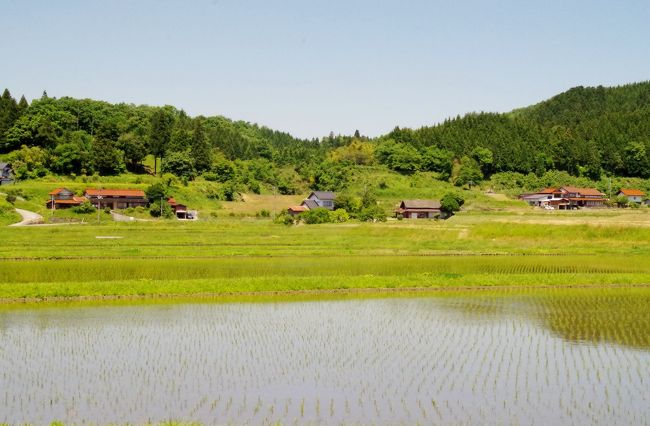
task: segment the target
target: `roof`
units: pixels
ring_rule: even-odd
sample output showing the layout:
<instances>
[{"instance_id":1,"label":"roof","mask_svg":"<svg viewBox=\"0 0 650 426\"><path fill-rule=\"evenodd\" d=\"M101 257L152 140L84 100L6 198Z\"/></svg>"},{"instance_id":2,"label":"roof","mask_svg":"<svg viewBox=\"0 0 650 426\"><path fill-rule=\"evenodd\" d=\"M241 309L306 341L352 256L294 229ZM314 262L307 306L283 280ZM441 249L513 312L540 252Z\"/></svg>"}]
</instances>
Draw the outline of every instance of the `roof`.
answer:
<instances>
[{"instance_id":1,"label":"roof","mask_svg":"<svg viewBox=\"0 0 650 426\"><path fill-rule=\"evenodd\" d=\"M56 204L74 204L76 205L81 204L87 201L89 201L84 197L76 197L76 196L71 199L54 200L55 205ZM52 202L49 199L48 202Z\"/></svg>"},{"instance_id":2,"label":"roof","mask_svg":"<svg viewBox=\"0 0 650 426\"><path fill-rule=\"evenodd\" d=\"M309 209L314 209L320 207L314 200L306 199L301 204L301 206L304 206L308 208Z\"/></svg>"},{"instance_id":3,"label":"roof","mask_svg":"<svg viewBox=\"0 0 650 426\"><path fill-rule=\"evenodd\" d=\"M287 209L290 211L295 212L304 212L309 210L309 208L303 205L299 206L291 206Z\"/></svg>"},{"instance_id":4,"label":"roof","mask_svg":"<svg viewBox=\"0 0 650 426\"><path fill-rule=\"evenodd\" d=\"M626 189L622 188L619 192L626 196L644 196L647 195L643 192L637 189Z\"/></svg>"},{"instance_id":5,"label":"roof","mask_svg":"<svg viewBox=\"0 0 650 426\"><path fill-rule=\"evenodd\" d=\"M575 193L579 194L583 196L602 196L606 195L602 193L601 192L594 188L581 188L569 186L564 186L560 189L564 189L567 192L571 193Z\"/></svg>"},{"instance_id":6,"label":"roof","mask_svg":"<svg viewBox=\"0 0 650 426\"><path fill-rule=\"evenodd\" d=\"M400 204L400 209L428 209L439 210L441 209L441 205L440 201L436 200L403 200Z\"/></svg>"},{"instance_id":7,"label":"roof","mask_svg":"<svg viewBox=\"0 0 650 426\"><path fill-rule=\"evenodd\" d=\"M48 195L57 195L64 190L66 189L64 188L57 188L48 193Z\"/></svg>"},{"instance_id":8,"label":"roof","mask_svg":"<svg viewBox=\"0 0 650 426\"><path fill-rule=\"evenodd\" d=\"M312 195L315 195L318 199L323 200L335 200L336 196L334 192L330 191L314 191L306 198L311 198Z\"/></svg>"},{"instance_id":9,"label":"roof","mask_svg":"<svg viewBox=\"0 0 650 426\"><path fill-rule=\"evenodd\" d=\"M140 197L144 198L145 194L143 190L125 189L86 189L86 195L90 196L115 197Z\"/></svg>"}]
</instances>

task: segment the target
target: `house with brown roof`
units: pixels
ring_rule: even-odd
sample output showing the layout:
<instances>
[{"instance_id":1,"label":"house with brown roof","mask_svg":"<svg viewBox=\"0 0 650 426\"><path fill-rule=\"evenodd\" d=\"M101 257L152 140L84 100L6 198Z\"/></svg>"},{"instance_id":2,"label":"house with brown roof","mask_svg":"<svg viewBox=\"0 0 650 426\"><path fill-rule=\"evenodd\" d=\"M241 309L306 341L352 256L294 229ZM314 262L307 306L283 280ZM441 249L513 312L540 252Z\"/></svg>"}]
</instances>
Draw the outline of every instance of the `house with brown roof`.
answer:
<instances>
[{"instance_id":1,"label":"house with brown roof","mask_svg":"<svg viewBox=\"0 0 650 426\"><path fill-rule=\"evenodd\" d=\"M148 204L148 200L145 195L144 191L131 189L86 189L85 196L94 206L99 208L124 209L131 207L146 207Z\"/></svg>"},{"instance_id":2,"label":"house with brown roof","mask_svg":"<svg viewBox=\"0 0 650 426\"><path fill-rule=\"evenodd\" d=\"M46 201L46 207L51 210L62 209L78 206L89 200L85 197L81 196L82 197L75 196L73 192L66 188L56 188L48 194L50 198Z\"/></svg>"},{"instance_id":3,"label":"house with brown roof","mask_svg":"<svg viewBox=\"0 0 650 426\"><path fill-rule=\"evenodd\" d=\"M646 193L637 189L630 189L622 188L616 196L622 197L622 196L627 198L628 202L643 203L646 196Z\"/></svg>"},{"instance_id":4,"label":"house with brown roof","mask_svg":"<svg viewBox=\"0 0 650 426\"><path fill-rule=\"evenodd\" d=\"M573 209L587 207L603 207L607 199L603 193L593 188L581 188L569 186L565 186L557 188L553 187L547 188L535 193L529 194L522 194L519 198L525 201L530 205L534 206L545 207L552 209Z\"/></svg>"},{"instance_id":5,"label":"house with brown roof","mask_svg":"<svg viewBox=\"0 0 650 426\"><path fill-rule=\"evenodd\" d=\"M402 217L406 219L428 219L439 218L442 212L440 200L404 200L400 202L399 206L395 211L396 217Z\"/></svg>"}]
</instances>

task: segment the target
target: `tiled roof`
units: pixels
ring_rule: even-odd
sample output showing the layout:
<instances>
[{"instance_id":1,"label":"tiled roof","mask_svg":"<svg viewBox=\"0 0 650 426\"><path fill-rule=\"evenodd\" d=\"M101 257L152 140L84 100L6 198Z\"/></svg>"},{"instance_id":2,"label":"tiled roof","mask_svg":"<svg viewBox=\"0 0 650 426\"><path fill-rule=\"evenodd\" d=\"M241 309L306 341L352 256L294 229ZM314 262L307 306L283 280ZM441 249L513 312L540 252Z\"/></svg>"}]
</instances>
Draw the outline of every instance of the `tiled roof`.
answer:
<instances>
[{"instance_id":1,"label":"tiled roof","mask_svg":"<svg viewBox=\"0 0 650 426\"><path fill-rule=\"evenodd\" d=\"M308 208L309 209L314 209L319 207L319 205L313 200L307 199L302 202L301 206L304 206Z\"/></svg>"},{"instance_id":2,"label":"tiled roof","mask_svg":"<svg viewBox=\"0 0 650 426\"><path fill-rule=\"evenodd\" d=\"M95 196L112 197L140 197L144 198L145 194L143 190L123 189L87 189L86 192L87 195L97 197Z\"/></svg>"},{"instance_id":3,"label":"tiled roof","mask_svg":"<svg viewBox=\"0 0 650 426\"><path fill-rule=\"evenodd\" d=\"M436 200L403 200L400 204L400 208L405 209L431 209L438 210L442 207L440 201Z\"/></svg>"},{"instance_id":4,"label":"tiled roof","mask_svg":"<svg viewBox=\"0 0 650 426\"><path fill-rule=\"evenodd\" d=\"M335 193L331 191L313 191L310 195L308 198L312 196L311 195L315 195L318 199L323 200L334 200L336 197Z\"/></svg>"},{"instance_id":5,"label":"tiled roof","mask_svg":"<svg viewBox=\"0 0 650 426\"><path fill-rule=\"evenodd\" d=\"M605 195L596 189L592 188L581 188L569 186L564 186L560 189L563 189L568 192L571 193L575 193L579 194L583 196L603 196Z\"/></svg>"},{"instance_id":6,"label":"tiled roof","mask_svg":"<svg viewBox=\"0 0 650 426\"><path fill-rule=\"evenodd\" d=\"M65 189L66 188L57 188L48 193L48 195L57 195Z\"/></svg>"},{"instance_id":7,"label":"tiled roof","mask_svg":"<svg viewBox=\"0 0 650 426\"><path fill-rule=\"evenodd\" d=\"M303 205L299 206L292 206L288 208L289 211L296 212L304 212L309 210L309 208Z\"/></svg>"},{"instance_id":8,"label":"tiled roof","mask_svg":"<svg viewBox=\"0 0 650 426\"><path fill-rule=\"evenodd\" d=\"M644 196L647 195L643 192L637 189L624 189L622 188L619 192L626 196Z\"/></svg>"}]
</instances>

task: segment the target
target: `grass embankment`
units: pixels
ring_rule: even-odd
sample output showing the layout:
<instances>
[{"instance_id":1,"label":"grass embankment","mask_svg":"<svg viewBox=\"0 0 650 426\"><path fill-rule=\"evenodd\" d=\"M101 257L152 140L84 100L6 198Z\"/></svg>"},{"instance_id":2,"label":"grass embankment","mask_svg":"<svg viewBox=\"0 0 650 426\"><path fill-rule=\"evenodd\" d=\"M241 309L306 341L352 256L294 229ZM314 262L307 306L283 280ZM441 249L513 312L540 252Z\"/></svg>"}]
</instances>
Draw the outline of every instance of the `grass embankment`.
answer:
<instances>
[{"instance_id":1,"label":"grass embankment","mask_svg":"<svg viewBox=\"0 0 650 426\"><path fill-rule=\"evenodd\" d=\"M429 221L284 227L265 220L222 220L210 223L126 223L55 228L4 228L0 257L0 298L6 301L27 298L178 295L319 291L379 289L492 287L497 286L534 286L641 285L650 283L650 215L635 213L594 215L557 215L552 219L559 222L549 226L526 222L543 220L545 215L480 214L460 215L442 223Z\"/></svg>"}]
</instances>

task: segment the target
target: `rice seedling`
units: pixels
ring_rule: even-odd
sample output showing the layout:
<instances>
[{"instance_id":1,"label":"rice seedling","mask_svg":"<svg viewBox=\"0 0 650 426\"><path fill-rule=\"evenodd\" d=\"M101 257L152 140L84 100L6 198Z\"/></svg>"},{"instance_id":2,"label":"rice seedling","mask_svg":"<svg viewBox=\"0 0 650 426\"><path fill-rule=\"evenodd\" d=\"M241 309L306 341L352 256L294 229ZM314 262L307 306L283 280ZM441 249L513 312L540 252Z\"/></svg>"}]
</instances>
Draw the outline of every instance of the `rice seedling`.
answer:
<instances>
[{"instance_id":1,"label":"rice seedling","mask_svg":"<svg viewBox=\"0 0 650 426\"><path fill-rule=\"evenodd\" d=\"M650 367L650 343L649 288L465 293L441 293L436 296L255 303L172 303L12 307L0 308L0 382L0 423L48 423L56 419L66 423L157 423L173 421L219 424L361 423L365 424L502 423L529 422L548 424L622 423L639 425L650 421L649 384L645 373Z\"/></svg>"}]
</instances>

